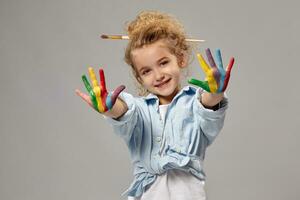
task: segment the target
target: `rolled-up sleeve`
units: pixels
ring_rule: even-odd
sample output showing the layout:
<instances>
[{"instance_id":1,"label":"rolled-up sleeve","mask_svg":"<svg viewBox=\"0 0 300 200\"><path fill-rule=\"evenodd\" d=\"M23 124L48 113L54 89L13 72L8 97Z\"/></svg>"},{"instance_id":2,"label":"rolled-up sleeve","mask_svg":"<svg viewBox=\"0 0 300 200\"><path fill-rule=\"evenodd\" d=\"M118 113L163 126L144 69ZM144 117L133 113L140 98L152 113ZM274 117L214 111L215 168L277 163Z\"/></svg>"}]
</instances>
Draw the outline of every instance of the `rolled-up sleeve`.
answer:
<instances>
[{"instance_id":1,"label":"rolled-up sleeve","mask_svg":"<svg viewBox=\"0 0 300 200\"><path fill-rule=\"evenodd\" d=\"M135 99L131 94L124 92L122 92L119 96L127 105L128 109L124 115L117 119L116 119L109 117L103 115L106 120L111 124L113 128L115 133L121 137L127 142L129 141L132 135L134 129L138 122L139 117L138 116L138 110L137 105Z\"/></svg>"},{"instance_id":2,"label":"rolled-up sleeve","mask_svg":"<svg viewBox=\"0 0 300 200\"><path fill-rule=\"evenodd\" d=\"M211 144L219 133L223 127L224 123L226 110L228 107L228 99L226 94L222 101L221 101L219 105L219 109L215 110L216 111L209 109L206 108L200 103L201 95L203 91L201 88L198 88L196 92L195 98L194 101L194 110L197 114L197 117L199 117L200 126L201 130L205 136L208 140L208 144Z\"/></svg>"}]
</instances>

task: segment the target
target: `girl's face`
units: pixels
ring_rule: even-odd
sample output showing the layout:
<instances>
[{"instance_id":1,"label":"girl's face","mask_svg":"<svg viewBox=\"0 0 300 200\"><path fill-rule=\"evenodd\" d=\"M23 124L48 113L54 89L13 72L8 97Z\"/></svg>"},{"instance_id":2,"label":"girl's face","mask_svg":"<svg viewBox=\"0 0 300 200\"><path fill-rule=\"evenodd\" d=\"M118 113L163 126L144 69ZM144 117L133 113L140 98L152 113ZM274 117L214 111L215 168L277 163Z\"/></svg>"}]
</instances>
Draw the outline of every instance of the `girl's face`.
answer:
<instances>
[{"instance_id":1,"label":"girl's face","mask_svg":"<svg viewBox=\"0 0 300 200\"><path fill-rule=\"evenodd\" d=\"M167 104L171 102L173 98L177 93L180 89L181 75L181 69L187 66L186 59L179 59L183 61L179 63L177 57L171 53L164 42L160 40L152 44L136 49L132 51L132 59L137 72L139 76L139 80L142 85L150 92L157 95L160 101L160 104Z\"/></svg>"}]
</instances>

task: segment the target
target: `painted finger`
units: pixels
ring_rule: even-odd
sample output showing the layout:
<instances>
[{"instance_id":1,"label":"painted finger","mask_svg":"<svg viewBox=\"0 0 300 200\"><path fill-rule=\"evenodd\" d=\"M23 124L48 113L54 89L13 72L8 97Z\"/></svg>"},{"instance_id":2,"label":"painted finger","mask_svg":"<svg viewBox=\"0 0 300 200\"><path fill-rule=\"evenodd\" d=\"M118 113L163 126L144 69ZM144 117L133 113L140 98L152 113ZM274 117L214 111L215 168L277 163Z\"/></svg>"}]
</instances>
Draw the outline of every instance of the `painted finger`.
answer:
<instances>
[{"instance_id":1,"label":"painted finger","mask_svg":"<svg viewBox=\"0 0 300 200\"><path fill-rule=\"evenodd\" d=\"M88 69L91 81L92 81L93 89L94 92L96 97L97 103L97 107L99 111L100 112L104 112L105 108L104 110L103 101L101 99L101 92L102 92L98 84L96 76L93 68L91 67L88 68Z\"/></svg>"},{"instance_id":2,"label":"painted finger","mask_svg":"<svg viewBox=\"0 0 300 200\"><path fill-rule=\"evenodd\" d=\"M210 92L210 89L208 85L208 81L202 81L195 79L191 78L193 79L188 80L188 83L195 85L202 88L203 89L208 92Z\"/></svg>"},{"instance_id":3,"label":"painted finger","mask_svg":"<svg viewBox=\"0 0 300 200\"><path fill-rule=\"evenodd\" d=\"M210 73L210 68L205 61L202 55L201 54L197 54L197 57L200 65L207 77L208 76L210 75L209 71Z\"/></svg>"},{"instance_id":4,"label":"painted finger","mask_svg":"<svg viewBox=\"0 0 300 200\"><path fill-rule=\"evenodd\" d=\"M98 85L96 76L92 67L89 67L88 69L90 78L92 82L93 87L97 87Z\"/></svg>"},{"instance_id":5,"label":"painted finger","mask_svg":"<svg viewBox=\"0 0 300 200\"><path fill-rule=\"evenodd\" d=\"M100 96L103 107L103 110L106 111L108 110L106 102L107 96L108 95L107 92L105 78L104 71L101 67L99 70L100 84L101 92L101 96Z\"/></svg>"},{"instance_id":6,"label":"painted finger","mask_svg":"<svg viewBox=\"0 0 300 200\"><path fill-rule=\"evenodd\" d=\"M234 59L233 56L230 60L229 64L226 70L226 74L224 82L224 86L222 90L223 93L226 89L227 88L230 77L231 70L233 66L234 62Z\"/></svg>"},{"instance_id":7,"label":"painted finger","mask_svg":"<svg viewBox=\"0 0 300 200\"><path fill-rule=\"evenodd\" d=\"M208 66L206 62L201 54L197 54L197 57L200 63L200 65L205 73L206 75L207 81L208 79L208 83L211 93L216 93L218 86L213 74L213 73L209 66Z\"/></svg>"},{"instance_id":8,"label":"painted finger","mask_svg":"<svg viewBox=\"0 0 300 200\"><path fill-rule=\"evenodd\" d=\"M223 63L221 55L221 53L220 49L216 49L215 54L215 58L216 56L218 70L220 74L220 79L219 83L218 92L222 92L222 91L224 84L224 83L226 72L223 67Z\"/></svg>"},{"instance_id":9,"label":"painted finger","mask_svg":"<svg viewBox=\"0 0 300 200\"><path fill-rule=\"evenodd\" d=\"M206 54L206 55L208 59L209 63L212 68L216 68L216 65L213 57L209 48L208 48L205 50Z\"/></svg>"},{"instance_id":10,"label":"painted finger","mask_svg":"<svg viewBox=\"0 0 300 200\"><path fill-rule=\"evenodd\" d=\"M100 98L101 92L101 91L97 82L97 80L96 76L92 67L89 67L88 69L91 81L92 81L93 89L94 92L96 96L96 97L98 101L99 96Z\"/></svg>"},{"instance_id":11,"label":"painted finger","mask_svg":"<svg viewBox=\"0 0 300 200\"><path fill-rule=\"evenodd\" d=\"M228 70L229 72L230 73L233 66L234 62L235 61L233 57L231 57L230 61L226 69L226 73Z\"/></svg>"},{"instance_id":12,"label":"painted finger","mask_svg":"<svg viewBox=\"0 0 300 200\"><path fill-rule=\"evenodd\" d=\"M126 86L122 85L118 87L113 91L113 93L112 94L107 97L109 98L106 98L106 104L108 109L111 109L115 103L117 98L121 92L126 88L124 87Z\"/></svg>"},{"instance_id":13,"label":"painted finger","mask_svg":"<svg viewBox=\"0 0 300 200\"><path fill-rule=\"evenodd\" d=\"M101 67L99 70L100 83L100 87L103 93L107 93L106 84L105 78L104 71Z\"/></svg>"},{"instance_id":14,"label":"painted finger","mask_svg":"<svg viewBox=\"0 0 300 200\"><path fill-rule=\"evenodd\" d=\"M210 64L211 68L212 69L210 69L212 73L215 80L215 83L213 82L210 84L216 84L216 88L219 88L220 76L220 74L216 65L213 57L209 48L207 48L206 51L206 55Z\"/></svg>"},{"instance_id":15,"label":"painted finger","mask_svg":"<svg viewBox=\"0 0 300 200\"><path fill-rule=\"evenodd\" d=\"M221 76L220 79L219 86L217 91L218 93L222 92L224 86L225 76Z\"/></svg>"},{"instance_id":16,"label":"painted finger","mask_svg":"<svg viewBox=\"0 0 300 200\"><path fill-rule=\"evenodd\" d=\"M90 84L87 79L85 75L84 76L83 74L82 79L87 90L90 95L91 100L94 108L95 109L98 111L98 105L96 97L94 92L93 89L92 89Z\"/></svg>"},{"instance_id":17,"label":"painted finger","mask_svg":"<svg viewBox=\"0 0 300 200\"><path fill-rule=\"evenodd\" d=\"M85 75L82 75L82 79L87 90L89 94L93 93L92 87L91 86Z\"/></svg>"},{"instance_id":18,"label":"painted finger","mask_svg":"<svg viewBox=\"0 0 300 200\"><path fill-rule=\"evenodd\" d=\"M222 58L221 54L221 50L220 49L216 49L215 54L216 59L217 61L217 65L220 71L220 69L223 69L224 71Z\"/></svg>"}]
</instances>

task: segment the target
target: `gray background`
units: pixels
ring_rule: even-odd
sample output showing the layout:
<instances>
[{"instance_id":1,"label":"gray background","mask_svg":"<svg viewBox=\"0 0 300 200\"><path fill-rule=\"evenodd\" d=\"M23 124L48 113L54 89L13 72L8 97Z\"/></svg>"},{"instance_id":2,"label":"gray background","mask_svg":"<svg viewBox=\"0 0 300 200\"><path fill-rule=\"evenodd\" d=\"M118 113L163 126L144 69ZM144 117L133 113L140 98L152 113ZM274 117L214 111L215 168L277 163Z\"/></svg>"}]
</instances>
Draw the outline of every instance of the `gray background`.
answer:
<instances>
[{"instance_id":1,"label":"gray background","mask_svg":"<svg viewBox=\"0 0 300 200\"><path fill-rule=\"evenodd\" d=\"M205 166L208 177L206 187L209 200L259 199L266 200L300 200L299 121L299 105L300 100L298 79L300 71L298 64L300 25L299 3L295 1L264 1L260 0L244 1L153 1L104 1L54 0L50 1L24 0L0 0L0 112L0 200L68 200L125 199L119 195L128 187L132 180L132 171L126 146L121 139L114 134L110 126L102 117L87 106L74 92L75 88L85 89L80 76L86 73L89 65L96 68L103 67L106 73L108 89L113 89L121 84L125 84L128 92L135 94L134 86L129 68L123 61L123 57L126 41L110 41L98 39L101 33L124 33L124 23L134 18L139 11L146 9L155 9L173 14L184 24L188 33L193 37L208 40L197 51L204 53L204 48L222 48L224 63L228 62L230 56L235 56L236 60L232 73L232 78L227 92L230 99L230 104L224 128L214 144L208 149ZM195 59L190 68L194 77L202 78L203 74Z\"/></svg>"}]
</instances>

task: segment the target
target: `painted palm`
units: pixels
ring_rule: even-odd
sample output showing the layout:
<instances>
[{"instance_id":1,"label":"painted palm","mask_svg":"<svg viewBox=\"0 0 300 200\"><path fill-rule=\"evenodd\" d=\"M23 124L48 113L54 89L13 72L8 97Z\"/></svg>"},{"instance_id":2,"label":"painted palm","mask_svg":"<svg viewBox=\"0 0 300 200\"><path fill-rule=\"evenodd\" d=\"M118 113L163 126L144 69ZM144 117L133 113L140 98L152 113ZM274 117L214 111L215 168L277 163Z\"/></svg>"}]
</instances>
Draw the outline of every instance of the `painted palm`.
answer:
<instances>
[{"instance_id":1,"label":"painted palm","mask_svg":"<svg viewBox=\"0 0 300 200\"><path fill-rule=\"evenodd\" d=\"M234 63L234 59L232 56L231 58L225 72L223 65L220 48L216 50L215 55L217 62L217 66L209 48L207 49L206 50L206 55L208 59L210 66L207 64L205 60L201 54L197 54L197 57L201 67L205 73L206 77L205 81L201 81L196 79L191 78L193 79L188 80L188 83L198 86L211 93L220 93L225 91L227 87L230 77L231 70Z\"/></svg>"},{"instance_id":2,"label":"painted palm","mask_svg":"<svg viewBox=\"0 0 300 200\"><path fill-rule=\"evenodd\" d=\"M90 100L91 101L88 101L92 107L96 110L101 113L103 113L111 109L115 103L116 100L120 93L125 89L124 85L119 86L111 95L107 92L104 73L103 69L99 69L100 83L100 85L98 85L97 79L93 69L94 68L90 67L88 69L90 78L92 83L92 87L90 84L86 76L84 75L83 74L82 79L87 90L89 94Z\"/></svg>"}]
</instances>

